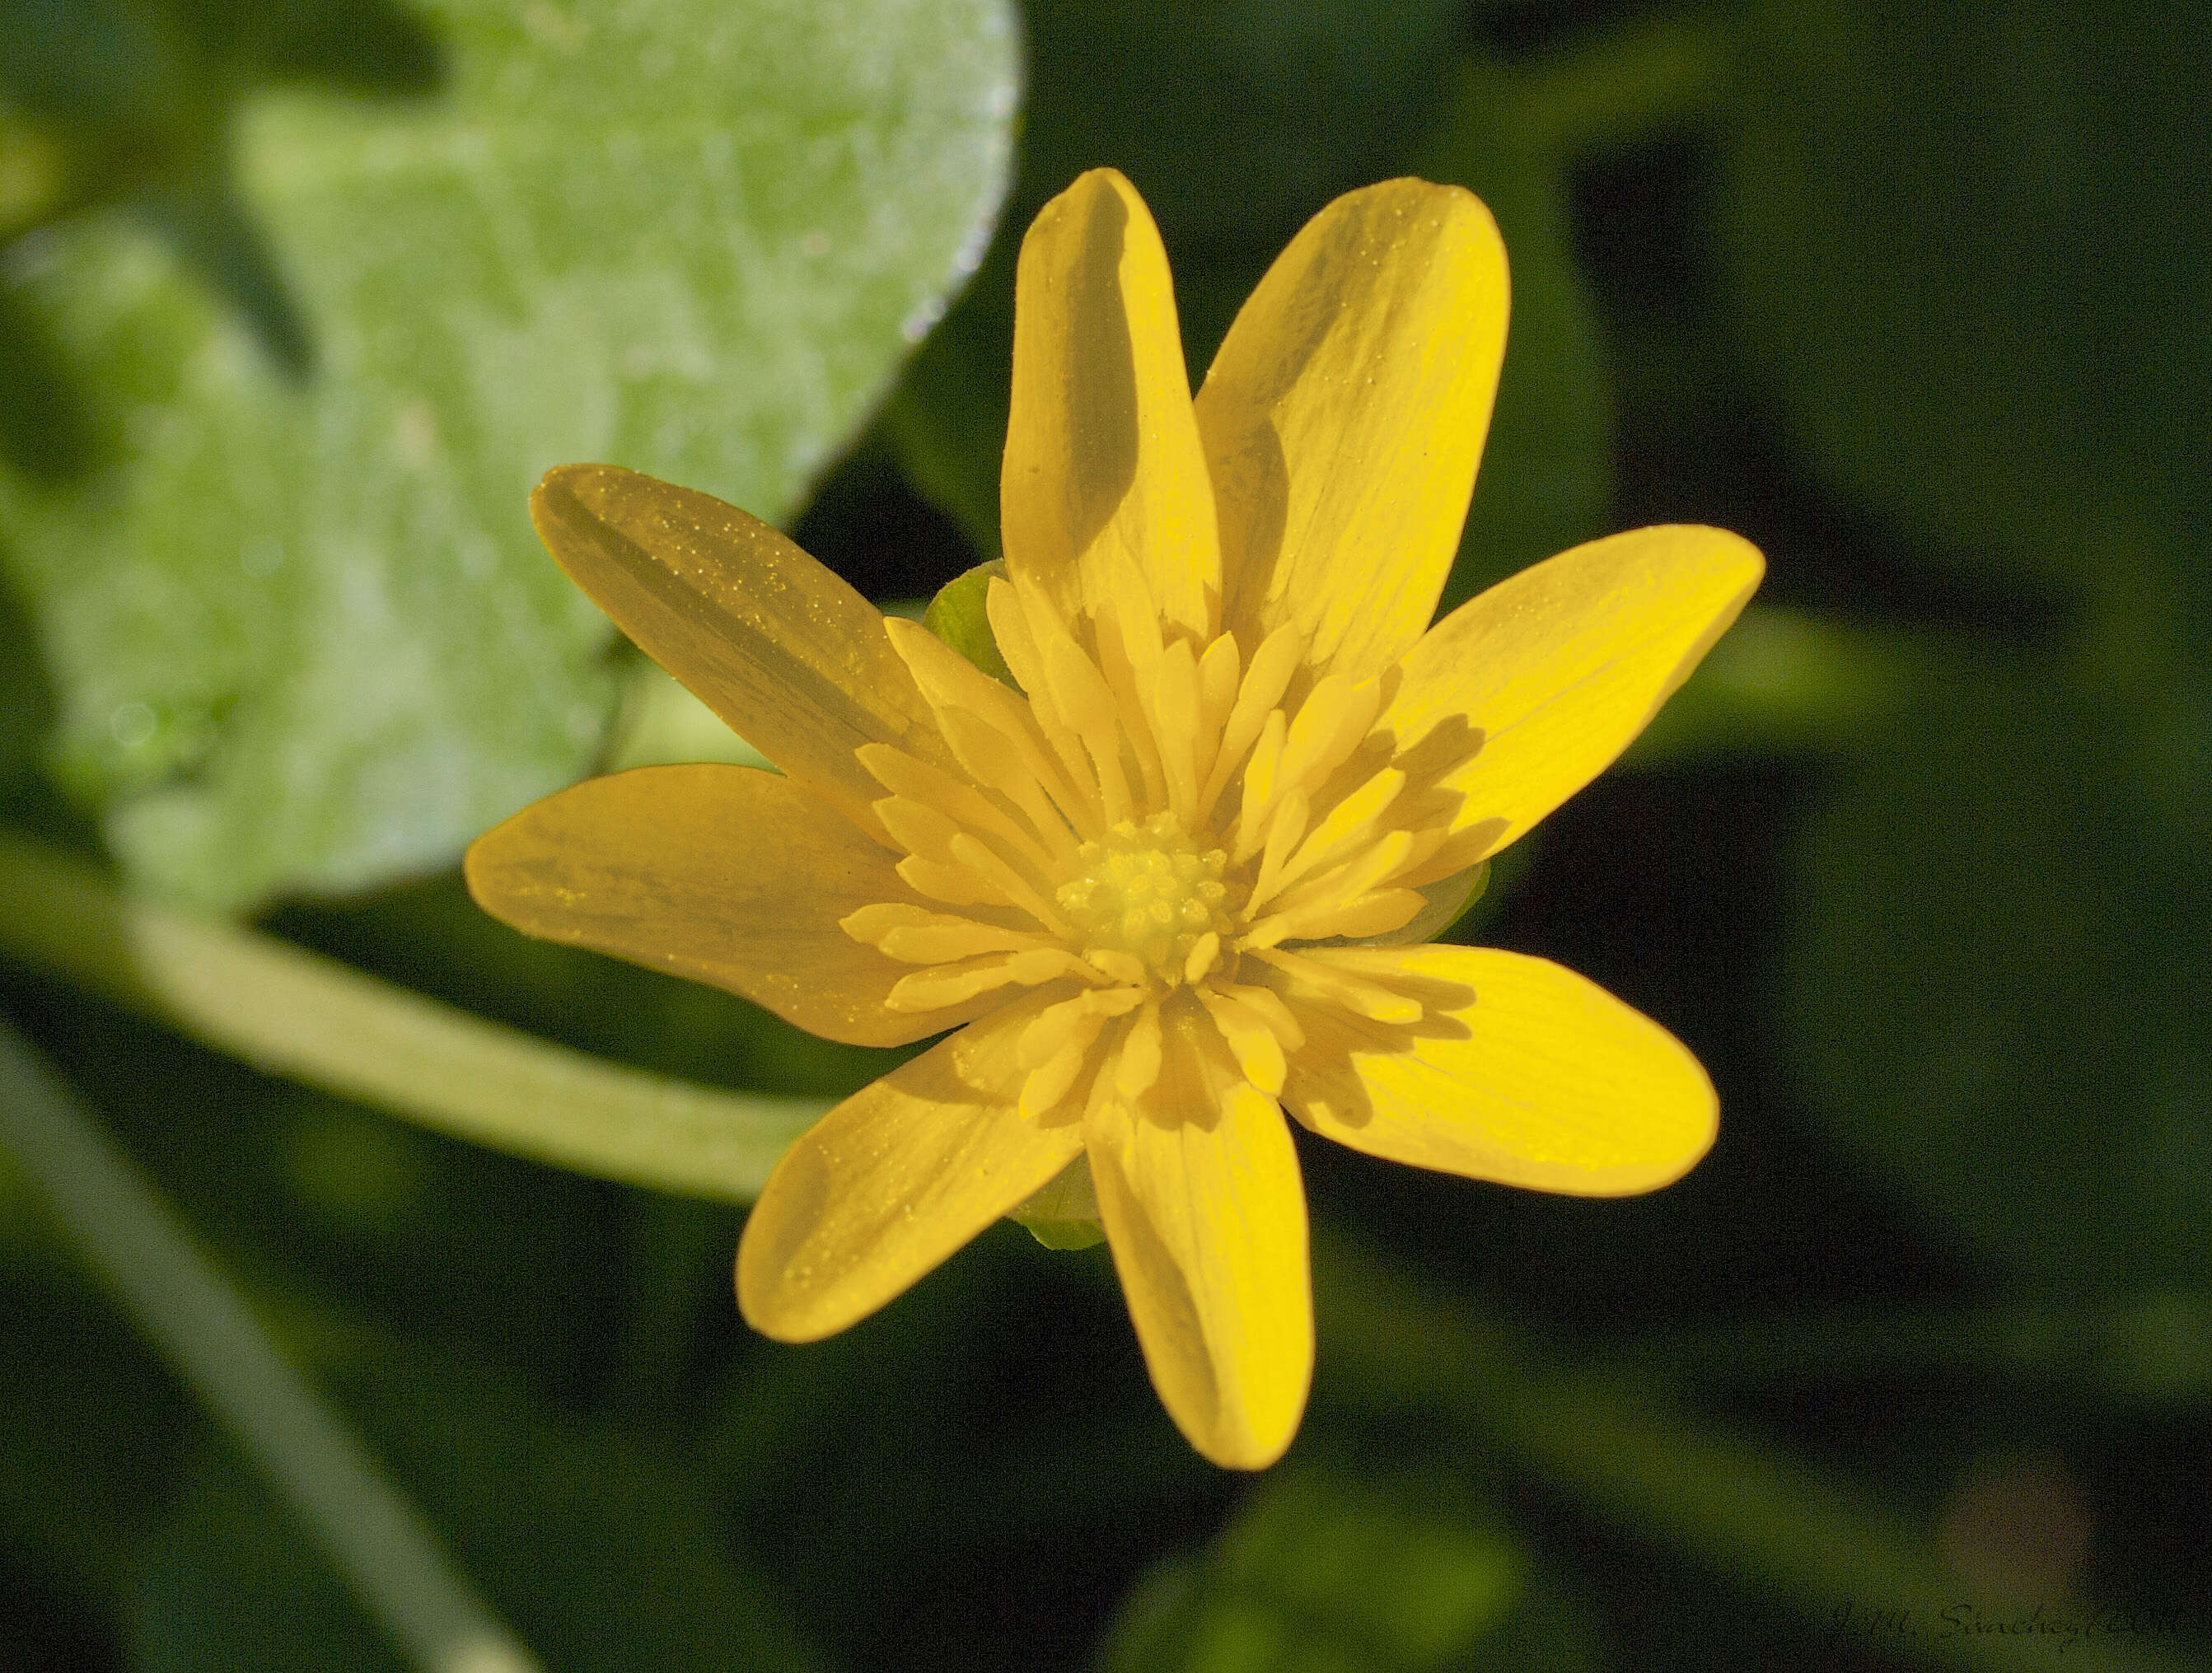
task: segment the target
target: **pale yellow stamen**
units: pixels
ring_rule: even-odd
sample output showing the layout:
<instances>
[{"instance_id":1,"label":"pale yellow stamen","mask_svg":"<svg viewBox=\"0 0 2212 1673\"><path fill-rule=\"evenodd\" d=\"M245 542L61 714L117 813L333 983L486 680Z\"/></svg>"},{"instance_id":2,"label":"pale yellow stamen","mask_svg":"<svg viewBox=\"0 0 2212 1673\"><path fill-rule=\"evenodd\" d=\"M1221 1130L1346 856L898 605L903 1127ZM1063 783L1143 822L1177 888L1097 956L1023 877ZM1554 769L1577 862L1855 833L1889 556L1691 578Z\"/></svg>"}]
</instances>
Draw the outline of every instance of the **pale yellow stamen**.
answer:
<instances>
[{"instance_id":1,"label":"pale yellow stamen","mask_svg":"<svg viewBox=\"0 0 2212 1673\"><path fill-rule=\"evenodd\" d=\"M1337 960L1327 943L1389 932L1428 906L1411 884L1454 853L1449 834L1458 802L1437 794L1434 773L1394 760L1395 739L1372 732L1386 682L1309 670L1303 633L1280 627L1245 657L1234 634L1161 620L1147 576L1122 561L1072 621L1035 585L994 579L986 607L1018 690L987 676L910 623L888 630L935 714L957 773L883 745L867 746L861 761L891 794L874 804L886 833L906 851L897 871L925 898L975 915L889 901L848 914L847 932L920 969L892 988L891 1006L916 1010L961 1004L1000 986L1060 983L1062 992L1022 1033L1020 1109L1030 1117L1116 1104L1169 1121L1235 1098L1275 1099L1306 1040L1297 1008L1322 1004L1386 1024L1418 1021L1422 1004L1389 983L1388 969Z\"/></svg>"},{"instance_id":2,"label":"pale yellow stamen","mask_svg":"<svg viewBox=\"0 0 2212 1673\"><path fill-rule=\"evenodd\" d=\"M1133 1018L1122 1041L1115 1074L1115 1090L1125 1099L1137 1099L1151 1088L1159 1075L1163 1056L1162 1031L1158 1003L1148 1001Z\"/></svg>"},{"instance_id":3,"label":"pale yellow stamen","mask_svg":"<svg viewBox=\"0 0 2212 1673\"><path fill-rule=\"evenodd\" d=\"M1318 957L1271 948L1255 950L1256 956L1276 967L1287 979L1291 996L1324 1000L1380 1022L1403 1024L1419 1021L1423 1010L1418 1001L1322 961Z\"/></svg>"},{"instance_id":4,"label":"pale yellow stamen","mask_svg":"<svg viewBox=\"0 0 2212 1673\"><path fill-rule=\"evenodd\" d=\"M1087 957L1110 952L1138 959L1151 975L1170 985L1182 981L1184 967L1202 936L1218 936L1233 926L1224 876L1227 857L1218 848L1201 851L1172 813L1163 812L1140 827L1125 821L1080 850L1081 873L1060 887L1055 901L1080 937Z\"/></svg>"},{"instance_id":5,"label":"pale yellow stamen","mask_svg":"<svg viewBox=\"0 0 2212 1673\"><path fill-rule=\"evenodd\" d=\"M902 978L892 988L884 1003L890 1009L923 1012L963 1003L995 987L1013 985L1033 986L1061 976L1082 974L1082 963L1061 948L1048 948L995 957L963 965L942 965Z\"/></svg>"},{"instance_id":6,"label":"pale yellow stamen","mask_svg":"<svg viewBox=\"0 0 2212 1673\"><path fill-rule=\"evenodd\" d=\"M1221 950L1221 937L1218 932L1209 931L1195 941L1185 961L1183 973L1185 984L1194 985L1203 979L1218 961Z\"/></svg>"},{"instance_id":7,"label":"pale yellow stamen","mask_svg":"<svg viewBox=\"0 0 2212 1673\"><path fill-rule=\"evenodd\" d=\"M1272 1095L1281 1091L1286 1067L1283 1045L1264 1018L1237 999L1218 991L1200 990L1198 997L1232 1051L1246 1079Z\"/></svg>"},{"instance_id":8,"label":"pale yellow stamen","mask_svg":"<svg viewBox=\"0 0 2212 1673\"><path fill-rule=\"evenodd\" d=\"M1206 816L1258 737L1270 714L1282 698L1301 660L1304 648L1299 634L1286 623L1269 634L1254 654L1228 718L1216 761L1210 770L1199 809L1200 817Z\"/></svg>"},{"instance_id":9,"label":"pale yellow stamen","mask_svg":"<svg viewBox=\"0 0 2212 1673\"><path fill-rule=\"evenodd\" d=\"M1037 866L1048 866L1054 862L1037 840L978 789L888 745L871 743L855 752L862 765L890 792L908 801L931 806L970 829L1003 840Z\"/></svg>"},{"instance_id":10,"label":"pale yellow stamen","mask_svg":"<svg viewBox=\"0 0 2212 1673\"><path fill-rule=\"evenodd\" d=\"M1156 808L1164 805L1166 797L1155 731L1140 697L1139 678L1115 615L1104 614L1093 624L1098 667L1115 700L1122 736L1127 740L1142 778L1145 804Z\"/></svg>"},{"instance_id":11,"label":"pale yellow stamen","mask_svg":"<svg viewBox=\"0 0 2212 1673\"><path fill-rule=\"evenodd\" d=\"M1287 729L1286 719L1281 709L1269 711L1263 722L1244 774L1243 802L1239 815L1234 858L1240 864L1261 846L1268 828L1265 819L1272 808Z\"/></svg>"},{"instance_id":12,"label":"pale yellow stamen","mask_svg":"<svg viewBox=\"0 0 2212 1673\"><path fill-rule=\"evenodd\" d=\"M1274 833L1271 832L1268 855L1247 908L1255 911L1280 890L1321 866L1340 858L1358 846L1372 841L1376 821L1404 786L1405 774L1395 768L1385 768L1340 803L1307 836L1294 854L1277 866L1271 864L1274 857Z\"/></svg>"},{"instance_id":13,"label":"pale yellow stamen","mask_svg":"<svg viewBox=\"0 0 2212 1673\"><path fill-rule=\"evenodd\" d=\"M862 907L841 920L841 926L854 938L876 946L889 956L904 962L935 965L988 953L1022 951L1051 945L1037 934L896 903L887 903Z\"/></svg>"}]
</instances>

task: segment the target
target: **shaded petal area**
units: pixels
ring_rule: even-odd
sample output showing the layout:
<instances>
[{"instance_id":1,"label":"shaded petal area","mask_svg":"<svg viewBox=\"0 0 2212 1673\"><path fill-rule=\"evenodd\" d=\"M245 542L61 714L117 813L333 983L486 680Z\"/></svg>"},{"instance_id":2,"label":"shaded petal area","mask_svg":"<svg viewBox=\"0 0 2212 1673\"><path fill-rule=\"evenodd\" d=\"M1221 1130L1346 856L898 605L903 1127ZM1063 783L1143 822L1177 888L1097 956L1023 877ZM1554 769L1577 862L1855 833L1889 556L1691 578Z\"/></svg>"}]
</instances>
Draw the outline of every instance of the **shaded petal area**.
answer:
<instances>
[{"instance_id":1,"label":"shaded petal area","mask_svg":"<svg viewBox=\"0 0 2212 1673\"><path fill-rule=\"evenodd\" d=\"M1279 1458L1296 1431L1310 1383L1313 1343L1306 1212L1298 1169L1286 1124L1273 1100L1239 1081L1214 1112L1193 1107L1164 1122L1115 1106L1092 1118L1088 1151L1094 1185L1112 1252L1154 1386L1177 1427L1201 1454L1226 1468L1261 1469Z\"/></svg>"},{"instance_id":2,"label":"shaded petal area","mask_svg":"<svg viewBox=\"0 0 2212 1673\"><path fill-rule=\"evenodd\" d=\"M1309 953L1425 1000L1429 1015L1407 1026L1376 1022L1333 1006L1301 1007L1306 1044L1291 1056L1284 1097L1294 1114L1316 1132L1387 1160L1538 1190L1589 1196L1631 1195L1672 1182L1706 1153L1717 1131L1717 1097L1698 1060L1672 1035L1593 983L1550 961L1494 949L1437 946Z\"/></svg>"},{"instance_id":3,"label":"shaded petal area","mask_svg":"<svg viewBox=\"0 0 2212 1673\"><path fill-rule=\"evenodd\" d=\"M1615 760L1735 618L1765 571L1759 551L1737 536L1706 527L1669 525L1631 531L1575 548L1494 586L1436 625L1406 657L1404 680L1383 719L1405 753L1441 727L1476 728L1481 747L1440 783L1463 797L1453 828L1494 821L1497 832L1479 852L1457 856L1462 864L1504 848Z\"/></svg>"},{"instance_id":4,"label":"shaded petal area","mask_svg":"<svg viewBox=\"0 0 2212 1673\"><path fill-rule=\"evenodd\" d=\"M465 874L472 895L485 910L527 935L587 948L738 993L810 1032L852 1045L903 1045L969 1020L998 996L925 1013L885 1010L884 997L912 969L845 933L839 919L875 902L921 902L894 870L892 857L794 781L753 768L703 764L647 767L586 781L532 805L481 838L466 852Z\"/></svg>"},{"instance_id":5,"label":"shaded petal area","mask_svg":"<svg viewBox=\"0 0 2212 1673\"><path fill-rule=\"evenodd\" d=\"M1060 992L1034 994L976 1022L844 1101L798 1141L777 1165L747 1221L738 1251L736 1282L741 1310L751 1326L778 1340L805 1343L834 1334L887 1303L1059 1173L1083 1150L1082 1129L1072 1118L1053 1126L1020 1117L1014 1109L1022 1077L1016 1051L1021 1032Z\"/></svg>"},{"instance_id":6,"label":"shaded petal area","mask_svg":"<svg viewBox=\"0 0 2212 1673\"><path fill-rule=\"evenodd\" d=\"M1221 584L1212 491L1194 421L1166 258L1151 215L1128 181L1109 168L1085 173L1041 211L1023 242L1018 266L1012 403L1001 485L1002 534L1009 574L1042 587L1068 621L1079 611L1096 613L1113 598L1115 571L1127 564L1146 580L1158 615L1202 636L1209 633Z\"/></svg>"},{"instance_id":7,"label":"shaded petal area","mask_svg":"<svg viewBox=\"0 0 2212 1673\"><path fill-rule=\"evenodd\" d=\"M1428 627L1458 543L1488 424L1504 352L1509 289L1504 247L1487 209L1464 190L1400 179L1341 196L1316 215L1283 252L1239 313L1195 402L1217 500L1227 599L1224 617L1249 654L1268 631L1289 621L1303 628L1314 670L1362 678L1396 662Z\"/></svg>"},{"instance_id":8,"label":"shaded petal area","mask_svg":"<svg viewBox=\"0 0 2212 1673\"><path fill-rule=\"evenodd\" d=\"M883 792L853 754L867 743L886 743L934 764L948 761L930 710L886 637L881 616L856 591L772 527L710 496L610 465L566 465L550 471L532 496L532 518L543 541L566 573L637 645L770 760L819 793L855 825L888 842L869 804Z\"/></svg>"}]
</instances>

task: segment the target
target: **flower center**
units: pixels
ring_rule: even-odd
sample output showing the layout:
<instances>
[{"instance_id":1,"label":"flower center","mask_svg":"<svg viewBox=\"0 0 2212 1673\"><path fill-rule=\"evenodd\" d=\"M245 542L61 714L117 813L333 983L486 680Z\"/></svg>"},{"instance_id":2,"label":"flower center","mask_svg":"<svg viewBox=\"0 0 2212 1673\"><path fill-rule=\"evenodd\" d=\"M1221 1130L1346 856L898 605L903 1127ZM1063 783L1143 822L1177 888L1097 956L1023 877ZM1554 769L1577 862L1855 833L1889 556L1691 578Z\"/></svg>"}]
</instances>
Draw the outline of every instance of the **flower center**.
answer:
<instances>
[{"instance_id":1,"label":"flower center","mask_svg":"<svg viewBox=\"0 0 2212 1673\"><path fill-rule=\"evenodd\" d=\"M1139 825L1125 819L1079 847L1079 874L1060 886L1054 897L1087 955L1104 952L1133 955L1170 987L1181 984L1192 949L1207 933L1227 936L1234 924L1224 875L1229 856L1221 847L1201 848L1174 813L1163 811Z\"/></svg>"}]
</instances>

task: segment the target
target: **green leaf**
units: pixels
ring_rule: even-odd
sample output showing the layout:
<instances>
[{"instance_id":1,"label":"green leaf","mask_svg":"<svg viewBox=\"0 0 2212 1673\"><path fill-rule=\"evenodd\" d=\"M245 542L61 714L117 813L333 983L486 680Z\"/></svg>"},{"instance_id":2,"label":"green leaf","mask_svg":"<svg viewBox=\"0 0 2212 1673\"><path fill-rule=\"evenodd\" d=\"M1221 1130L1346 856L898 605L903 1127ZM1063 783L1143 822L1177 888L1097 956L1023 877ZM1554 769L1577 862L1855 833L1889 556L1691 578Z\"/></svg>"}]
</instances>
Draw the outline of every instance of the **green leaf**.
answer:
<instances>
[{"instance_id":1,"label":"green leaf","mask_svg":"<svg viewBox=\"0 0 2212 1673\"><path fill-rule=\"evenodd\" d=\"M2141 1280L2203 1284L2212 1232L2212 1148L2205 1118L2212 1055L2200 967L2212 933L2212 895L2202 861L2212 811L2204 787L2212 711L2202 691L2148 717L2028 676L1984 675L1886 730L1812 816L1797 857L1792 947L1784 997L1790 1043L1811 1102L1877 1177L1995 1272L2066 1288Z\"/></svg>"},{"instance_id":2,"label":"green leaf","mask_svg":"<svg viewBox=\"0 0 2212 1673\"><path fill-rule=\"evenodd\" d=\"M408 104L261 94L241 108L234 185L244 216L211 249L259 236L306 331L312 374L289 377L258 335L137 222L109 214L18 243L3 282L63 355L111 457L61 478L0 470L0 537L40 628L63 701L53 756L141 882L211 904L245 905L281 890L343 890L446 862L477 830L587 767L611 708L606 624L540 551L525 518L528 488L551 464L606 458L709 490L771 518L787 515L975 259L1004 185L1016 43L1004 0L866 0L830 12L756 1L666 0L616 9L453 0L431 9L447 74L435 99Z\"/></svg>"},{"instance_id":3,"label":"green leaf","mask_svg":"<svg viewBox=\"0 0 2212 1673\"><path fill-rule=\"evenodd\" d=\"M2107 574L2201 551L2208 511L2206 388L2212 381L2212 333L2203 329L2203 277L2212 264L2212 224L2202 212L2203 64L2212 50L2212 14L2189 3L2124 9L2075 0L1905 9L1857 0L1771 0L1755 9L1720 216L1727 278L1741 305L1741 342L1773 398L1829 479L1913 532L1971 561L1998 561L2095 585Z\"/></svg>"}]
</instances>

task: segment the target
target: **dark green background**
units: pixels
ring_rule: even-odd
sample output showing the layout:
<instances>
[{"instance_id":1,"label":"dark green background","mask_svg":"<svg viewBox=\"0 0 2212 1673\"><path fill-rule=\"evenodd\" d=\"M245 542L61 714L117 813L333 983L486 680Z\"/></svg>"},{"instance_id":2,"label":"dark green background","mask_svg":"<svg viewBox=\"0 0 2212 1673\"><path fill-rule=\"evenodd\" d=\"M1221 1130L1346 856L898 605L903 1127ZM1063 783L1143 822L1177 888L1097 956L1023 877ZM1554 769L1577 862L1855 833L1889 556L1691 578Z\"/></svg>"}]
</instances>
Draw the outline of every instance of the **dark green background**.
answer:
<instances>
[{"instance_id":1,"label":"dark green background","mask_svg":"<svg viewBox=\"0 0 2212 1673\"><path fill-rule=\"evenodd\" d=\"M878 600L925 596L994 549L1015 241L1035 209L1085 167L1120 167L1156 210L1197 369L1281 243L1336 192L1407 171L1474 185L1498 214L1514 265L1515 310L1503 391L1452 597L1597 533L1667 520L1735 528L1769 555L1758 607L1632 757L1549 820L1464 932L1582 970L1680 1034L1720 1088L1722 1139L1687 1180L1633 1202L1560 1200L1395 1169L1301 1139L1322 1267L1314 1406L1285 1464L1258 1481L1214 1471L1185 1448L1152 1397L1103 1251L1054 1254L1002 1225L882 1314L819 1347L779 1348L743 1331L727 1289L740 1214L553 1173L257 1076L19 968L0 967L0 1004L96 1103L364 1431L550 1668L1613 1669L1917 1666L1938 1648L1850 1625L1900 1600L1820 1591L1725 1516L1669 1512L1515 1434L1577 1434L1578 1399L1651 1400L1650 1468L1681 1470L1676 1507L1735 1490L1698 1437L1719 1433L1845 1488L1911 1546L1949 1554L1959 1601L2140 1612L2126 1654L2202 1655L2211 1593L2212 1240L2212 443L2200 7L1751 0L1735 5L1036 0L1012 194L976 276L792 522L799 542ZM0 1665L70 1669L365 1669L390 1654L264 1492L20 1201L0 1197ZM64 145L71 189L41 215L147 214L299 380L324 377L312 320L204 183L222 103L274 83L440 99L440 39L408 12L6 0L0 100ZM612 1058L733 1087L836 1094L878 1071L875 1056L807 1040L732 999L521 940L477 914L450 872L313 901L279 889L262 923L400 982ZM27 597L0 591L0 809L15 826L90 847L118 785L73 777ZM21 481L93 470L104 394L0 286L0 456ZM1551 1372L1441 1395L1406 1368L1500 1330Z\"/></svg>"}]
</instances>

